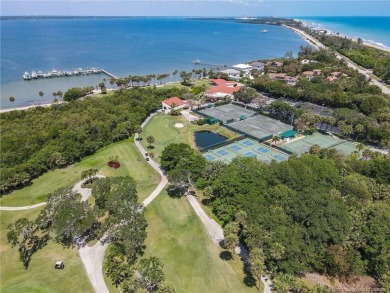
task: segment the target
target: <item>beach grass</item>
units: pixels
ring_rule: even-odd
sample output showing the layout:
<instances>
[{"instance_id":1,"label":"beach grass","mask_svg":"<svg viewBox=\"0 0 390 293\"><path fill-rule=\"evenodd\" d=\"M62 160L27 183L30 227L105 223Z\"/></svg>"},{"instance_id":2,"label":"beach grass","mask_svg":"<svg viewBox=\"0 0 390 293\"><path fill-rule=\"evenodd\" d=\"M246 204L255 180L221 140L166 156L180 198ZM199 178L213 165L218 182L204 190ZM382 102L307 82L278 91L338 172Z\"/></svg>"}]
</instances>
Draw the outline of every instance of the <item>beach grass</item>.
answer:
<instances>
[{"instance_id":1,"label":"beach grass","mask_svg":"<svg viewBox=\"0 0 390 293\"><path fill-rule=\"evenodd\" d=\"M81 172L91 168L98 169L104 176L122 176L131 175L137 182L137 189L140 202L144 200L154 189L160 181L160 177L147 163L136 147L132 139L112 144L96 152L95 154L83 159L77 163L62 169L58 169L48 172L34 180L30 186L21 189L4 196L0 200L0 205L5 206L19 206L32 205L46 200L48 194L61 187L72 186L77 182L81 180ZM117 169L113 169L107 166L110 157L118 156L121 167Z\"/></svg>"},{"instance_id":2,"label":"beach grass","mask_svg":"<svg viewBox=\"0 0 390 293\"><path fill-rule=\"evenodd\" d=\"M224 250L220 248L217 244L213 243L205 228L185 197L179 198L172 198L164 191L147 207L145 215L148 222L145 257L155 256L161 259L164 265L164 271L166 280L173 283L177 292L192 292L196 293L201 292L224 292L253 292L257 291L255 285L247 286L242 263L238 256L234 256L234 260L222 260L221 255Z\"/></svg>"},{"instance_id":3,"label":"beach grass","mask_svg":"<svg viewBox=\"0 0 390 293\"><path fill-rule=\"evenodd\" d=\"M85 272L80 258L79 258L77 249L65 248L52 240L48 241L48 245L34 254L27 270L25 270L19 258L18 248L13 248L6 241L7 226L20 218L36 219L42 207L24 211L0 211L0 218L0 292L4 293L35 292L51 293L52 292L84 292L86 293L94 291ZM54 265L57 260L62 260L66 267L62 270L58 270L54 269Z\"/></svg>"},{"instance_id":4,"label":"beach grass","mask_svg":"<svg viewBox=\"0 0 390 293\"><path fill-rule=\"evenodd\" d=\"M230 139L237 137L237 134L216 124L210 125L206 124L201 126L188 123L183 116L175 116L160 114L152 117L150 121L145 126L141 135L141 143L149 152L153 152L155 155L155 160L159 162L162 151L168 145L172 143L186 143L195 148L194 136L194 132L208 130L216 132ZM150 135L154 137L155 141L152 149L148 149L149 144L147 143L146 138ZM174 127L176 123L180 123L185 124L183 128Z\"/></svg>"}]
</instances>

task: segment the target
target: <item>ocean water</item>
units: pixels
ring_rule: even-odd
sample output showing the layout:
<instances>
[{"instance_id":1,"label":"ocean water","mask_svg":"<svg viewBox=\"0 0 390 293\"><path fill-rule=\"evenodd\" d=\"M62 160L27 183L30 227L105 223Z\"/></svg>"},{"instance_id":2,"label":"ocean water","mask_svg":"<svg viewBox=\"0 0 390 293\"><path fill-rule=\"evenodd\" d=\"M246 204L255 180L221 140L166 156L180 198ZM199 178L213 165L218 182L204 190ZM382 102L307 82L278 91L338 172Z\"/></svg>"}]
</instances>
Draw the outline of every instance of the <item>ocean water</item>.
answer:
<instances>
[{"instance_id":1,"label":"ocean water","mask_svg":"<svg viewBox=\"0 0 390 293\"><path fill-rule=\"evenodd\" d=\"M354 17L296 17L304 22L314 26L326 29L333 32L342 34L352 38L357 38L359 37L368 42L389 48L390 48L390 16L370 17L364 16Z\"/></svg>"},{"instance_id":2,"label":"ocean water","mask_svg":"<svg viewBox=\"0 0 390 293\"><path fill-rule=\"evenodd\" d=\"M35 19L1 20L1 108L17 107L48 102L53 99L52 92L60 90L64 92L70 87L96 85L108 76L102 74L78 77L68 77L27 81L22 80L22 76L25 71L48 71L54 69L60 70L93 67L102 68L117 76L171 73L176 70L190 70L195 67L191 62L197 59L204 63L226 65L261 59L281 57L288 51L298 52L300 46L308 44L291 30L281 27L238 23L232 20L194 20L182 18L70 18L66 19ZM8 102L10 95L15 97L15 103ZM45 94L41 99L37 93L42 90ZM267 29L269 33L261 33L262 29Z\"/></svg>"}]
</instances>

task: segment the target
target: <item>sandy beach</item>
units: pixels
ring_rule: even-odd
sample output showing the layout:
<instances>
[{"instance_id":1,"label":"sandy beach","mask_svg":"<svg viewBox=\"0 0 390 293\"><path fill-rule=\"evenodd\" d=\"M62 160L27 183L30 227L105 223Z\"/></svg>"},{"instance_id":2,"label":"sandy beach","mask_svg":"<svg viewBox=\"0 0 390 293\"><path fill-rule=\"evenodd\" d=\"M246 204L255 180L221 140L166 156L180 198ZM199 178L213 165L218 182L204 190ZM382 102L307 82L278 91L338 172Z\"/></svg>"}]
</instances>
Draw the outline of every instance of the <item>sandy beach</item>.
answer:
<instances>
[{"instance_id":1,"label":"sandy beach","mask_svg":"<svg viewBox=\"0 0 390 293\"><path fill-rule=\"evenodd\" d=\"M309 44L315 46L318 50L318 41L303 31L292 27L283 25L284 26L292 30L306 40ZM363 41L363 44L367 46L375 48L380 50L385 51L390 53L390 48L376 44L371 42ZM340 37L342 37L351 38L341 34L337 35ZM358 39L350 38L355 41Z\"/></svg>"},{"instance_id":2,"label":"sandy beach","mask_svg":"<svg viewBox=\"0 0 390 293\"><path fill-rule=\"evenodd\" d=\"M55 103L48 103L46 104L41 104L26 106L22 107L8 108L4 109L0 109L0 113L11 112L11 111L22 110L26 110L31 108L42 107L48 107ZM57 104L61 103L63 102L57 102Z\"/></svg>"}]
</instances>

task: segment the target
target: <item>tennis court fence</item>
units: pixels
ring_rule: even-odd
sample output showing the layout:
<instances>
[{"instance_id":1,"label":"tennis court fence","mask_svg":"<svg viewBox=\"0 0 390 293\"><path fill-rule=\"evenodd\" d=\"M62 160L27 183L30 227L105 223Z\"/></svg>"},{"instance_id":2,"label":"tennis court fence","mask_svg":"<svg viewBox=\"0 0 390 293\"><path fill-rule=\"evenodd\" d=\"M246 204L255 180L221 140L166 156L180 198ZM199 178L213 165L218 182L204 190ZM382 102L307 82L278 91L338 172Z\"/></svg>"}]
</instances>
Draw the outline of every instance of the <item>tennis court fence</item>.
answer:
<instances>
[{"instance_id":1,"label":"tennis court fence","mask_svg":"<svg viewBox=\"0 0 390 293\"><path fill-rule=\"evenodd\" d=\"M279 150L280 151L289 155L290 155L294 154L295 153L289 150L287 150L284 148L279 147L275 145L273 145L273 144L266 141L265 141L261 143L263 143L263 144L275 149ZM268 138L267 140L269 140ZM272 139L272 136L271 137Z\"/></svg>"},{"instance_id":2,"label":"tennis court fence","mask_svg":"<svg viewBox=\"0 0 390 293\"><path fill-rule=\"evenodd\" d=\"M219 148L230 144L244 139L247 138L243 135L240 136L230 140L224 141L220 143L215 144L198 150L202 153L208 152L207 151Z\"/></svg>"}]
</instances>

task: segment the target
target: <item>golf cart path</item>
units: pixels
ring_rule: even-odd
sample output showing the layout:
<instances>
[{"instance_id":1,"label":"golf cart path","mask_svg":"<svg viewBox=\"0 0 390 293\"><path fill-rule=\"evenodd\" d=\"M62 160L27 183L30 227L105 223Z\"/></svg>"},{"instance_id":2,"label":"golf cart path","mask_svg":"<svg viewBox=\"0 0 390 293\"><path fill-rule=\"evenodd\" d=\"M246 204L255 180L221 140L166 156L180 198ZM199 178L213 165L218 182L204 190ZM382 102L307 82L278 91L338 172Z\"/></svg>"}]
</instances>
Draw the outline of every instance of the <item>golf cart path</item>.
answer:
<instances>
[{"instance_id":1,"label":"golf cart path","mask_svg":"<svg viewBox=\"0 0 390 293\"><path fill-rule=\"evenodd\" d=\"M87 188L81 188L81 186L85 180L82 180L77 183L76 183L72 189L72 191L77 192L82 196L82 200L80 201L84 201L87 200L91 193L91 189ZM12 207L2 206L1 205L0 210L7 211L12 211L25 210L32 209L46 205L46 202L42 202L37 204L33 205L17 207ZM105 176L98 174L93 177L101 178L105 177Z\"/></svg>"},{"instance_id":2,"label":"golf cart path","mask_svg":"<svg viewBox=\"0 0 390 293\"><path fill-rule=\"evenodd\" d=\"M223 244L224 237L223 230L221 226L213 219L212 219L205 213L200 204L193 195L187 193L186 197L189 202L205 227L207 231L211 237L213 242L219 245ZM264 285L264 293L271 293L272 291L271 287L272 283L267 276L262 276L261 279ZM248 258L248 252L246 248L240 245L240 255L246 262Z\"/></svg>"},{"instance_id":3,"label":"golf cart path","mask_svg":"<svg viewBox=\"0 0 390 293\"><path fill-rule=\"evenodd\" d=\"M79 254L92 285L96 293L109 293L109 291L104 280L103 269L103 263L105 252L108 246L108 242L105 234L93 247L84 246L79 249ZM168 182L167 178L162 171L157 163L153 160L149 159L148 163L154 170L160 174L161 178L160 182L156 188L143 202L143 206L145 207L153 201L161 192L164 188ZM135 144L138 149L143 156L146 152L138 140L138 134L136 134ZM141 128L147 123L154 114L152 114L141 124ZM86 190L82 192L84 192L86 200L91 194L91 191ZM77 191L83 195L80 190Z\"/></svg>"}]
</instances>

